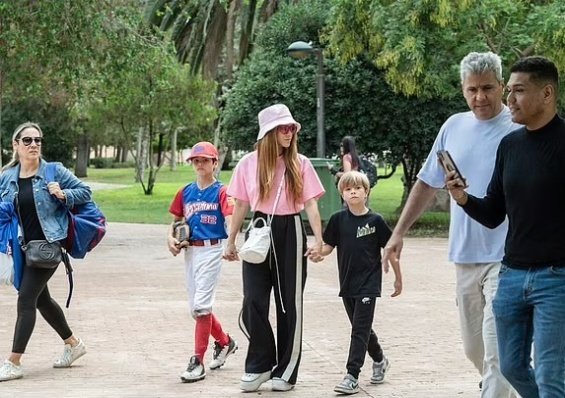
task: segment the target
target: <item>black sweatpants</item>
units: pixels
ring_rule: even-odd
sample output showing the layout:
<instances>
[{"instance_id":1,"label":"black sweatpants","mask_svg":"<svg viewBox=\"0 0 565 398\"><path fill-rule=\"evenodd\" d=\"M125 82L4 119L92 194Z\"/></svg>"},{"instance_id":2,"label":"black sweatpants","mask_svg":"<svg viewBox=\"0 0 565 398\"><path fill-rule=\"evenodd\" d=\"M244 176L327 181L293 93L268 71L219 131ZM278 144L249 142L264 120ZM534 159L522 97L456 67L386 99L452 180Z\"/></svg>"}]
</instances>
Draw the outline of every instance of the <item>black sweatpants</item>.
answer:
<instances>
[{"instance_id":1,"label":"black sweatpants","mask_svg":"<svg viewBox=\"0 0 565 398\"><path fill-rule=\"evenodd\" d=\"M72 332L69 327L63 312L61 308L51 297L48 290L47 283L57 269L43 269L24 266L23 277L18 296L17 309L17 319L15 327L14 338L12 352L23 354L30 339L36 322L36 312L38 310L47 322L59 335L64 340L72 336Z\"/></svg>"},{"instance_id":2,"label":"black sweatpants","mask_svg":"<svg viewBox=\"0 0 565 398\"><path fill-rule=\"evenodd\" d=\"M242 313L242 330L249 338L249 346L245 364L245 373L261 373L272 370L272 377L278 377L292 384L296 383L302 348L303 306L303 292L306 279L307 259L304 255L306 248L306 236L299 213L294 215L274 216L271 226L277 263L272 247L266 261L260 265L243 262L243 289L244 295ZM270 295L273 289L276 307L277 333L276 345L269 317ZM257 211L253 218L267 216Z\"/></svg>"},{"instance_id":3,"label":"black sweatpants","mask_svg":"<svg viewBox=\"0 0 565 398\"><path fill-rule=\"evenodd\" d=\"M349 374L357 378L364 363L366 353L368 352L373 361L378 362L382 361L383 357L383 352L378 340L378 338L372 327L376 305L376 297L356 298L343 297L342 300L347 314L352 326L350 346L348 358L346 367Z\"/></svg>"}]
</instances>

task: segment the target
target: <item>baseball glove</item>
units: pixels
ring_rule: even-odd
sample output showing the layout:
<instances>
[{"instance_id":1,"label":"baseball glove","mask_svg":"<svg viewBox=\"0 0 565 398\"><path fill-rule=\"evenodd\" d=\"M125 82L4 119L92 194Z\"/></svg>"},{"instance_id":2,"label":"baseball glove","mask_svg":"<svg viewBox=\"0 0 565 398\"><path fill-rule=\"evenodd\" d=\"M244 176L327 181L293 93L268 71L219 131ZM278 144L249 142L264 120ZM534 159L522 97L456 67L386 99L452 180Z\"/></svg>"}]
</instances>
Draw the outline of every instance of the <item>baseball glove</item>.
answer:
<instances>
[{"instance_id":1,"label":"baseball glove","mask_svg":"<svg viewBox=\"0 0 565 398\"><path fill-rule=\"evenodd\" d=\"M183 221L178 221L173 224L173 235L178 242L181 242L177 245L181 248L188 247L189 245L190 227Z\"/></svg>"}]
</instances>

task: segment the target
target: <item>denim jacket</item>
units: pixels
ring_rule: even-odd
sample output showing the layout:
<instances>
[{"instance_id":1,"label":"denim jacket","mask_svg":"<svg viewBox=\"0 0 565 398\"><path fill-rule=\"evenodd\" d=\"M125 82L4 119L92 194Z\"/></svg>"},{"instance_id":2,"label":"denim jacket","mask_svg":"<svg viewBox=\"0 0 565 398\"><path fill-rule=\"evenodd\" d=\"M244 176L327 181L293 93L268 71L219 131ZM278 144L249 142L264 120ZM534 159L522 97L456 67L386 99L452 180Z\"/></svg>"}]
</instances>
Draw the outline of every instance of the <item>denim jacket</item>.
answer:
<instances>
[{"instance_id":1,"label":"denim jacket","mask_svg":"<svg viewBox=\"0 0 565 398\"><path fill-rule=\"evenodd\" d=\"M90 187L81 181L60 163L56 163L55 181L59 183L66 196L66 201L61 201L49 193L45 176L47 162L42 159L39 168L32 182L33 186L33 193L35 205L39 220L46 239L50 242L61 240L67 237L68 227L68 210L75 205L85 203L91 200L91 191ZM12 203L16 206L15 200L18 194L18 181L20 170L20 164L3 171L0 177L0 200L3 202L8 202Z\"/></svg>"}]
</instances>

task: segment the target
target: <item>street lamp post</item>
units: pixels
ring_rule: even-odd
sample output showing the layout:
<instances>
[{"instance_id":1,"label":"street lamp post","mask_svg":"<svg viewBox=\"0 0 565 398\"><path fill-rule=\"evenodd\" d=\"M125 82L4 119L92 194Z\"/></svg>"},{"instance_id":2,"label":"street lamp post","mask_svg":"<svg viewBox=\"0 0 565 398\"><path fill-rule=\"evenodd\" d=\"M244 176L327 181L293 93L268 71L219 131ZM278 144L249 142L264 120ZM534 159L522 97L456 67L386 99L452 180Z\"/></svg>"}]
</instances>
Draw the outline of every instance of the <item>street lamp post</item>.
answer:
<instances>
[{"instance_id":1,"label":"street lamp post","mask_svg":"<svg viewBox=\"0 0 565 398\"><path fill-rule=\"evenodd\" d=\"M316 149L318 158L325 158L325 135L324 122L325 114L324 105L325 85L324 78L323 55L322 49L320 48L313 47L311 43L307 43L302 41L298 41L291 44L287 49L287 53L294 58L304 58L312 54L316 55L317 61L316 86L317 104L317 145Z\"/></svg>"}]
</instances>

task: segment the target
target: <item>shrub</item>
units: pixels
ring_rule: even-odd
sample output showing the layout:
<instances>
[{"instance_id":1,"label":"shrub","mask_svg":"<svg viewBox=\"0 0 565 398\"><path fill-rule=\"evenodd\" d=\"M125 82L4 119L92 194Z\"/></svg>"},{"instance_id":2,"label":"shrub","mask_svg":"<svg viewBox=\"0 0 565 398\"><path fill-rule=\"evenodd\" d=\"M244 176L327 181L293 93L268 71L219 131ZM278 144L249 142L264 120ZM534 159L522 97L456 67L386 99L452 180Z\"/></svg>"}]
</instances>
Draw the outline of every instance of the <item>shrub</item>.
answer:
<instances>
[{"instance_id":1,"label":"shrub","mask_svg":"<svg viewBox=\"0 0 565 398\"><path fill-rule=\"evenodd\" d=\"M113 158L111 158L97 157L90 160L90 164L96 168L102 169L105 168L112 168L114 162Z\"/></svg>"}]
</instances>

